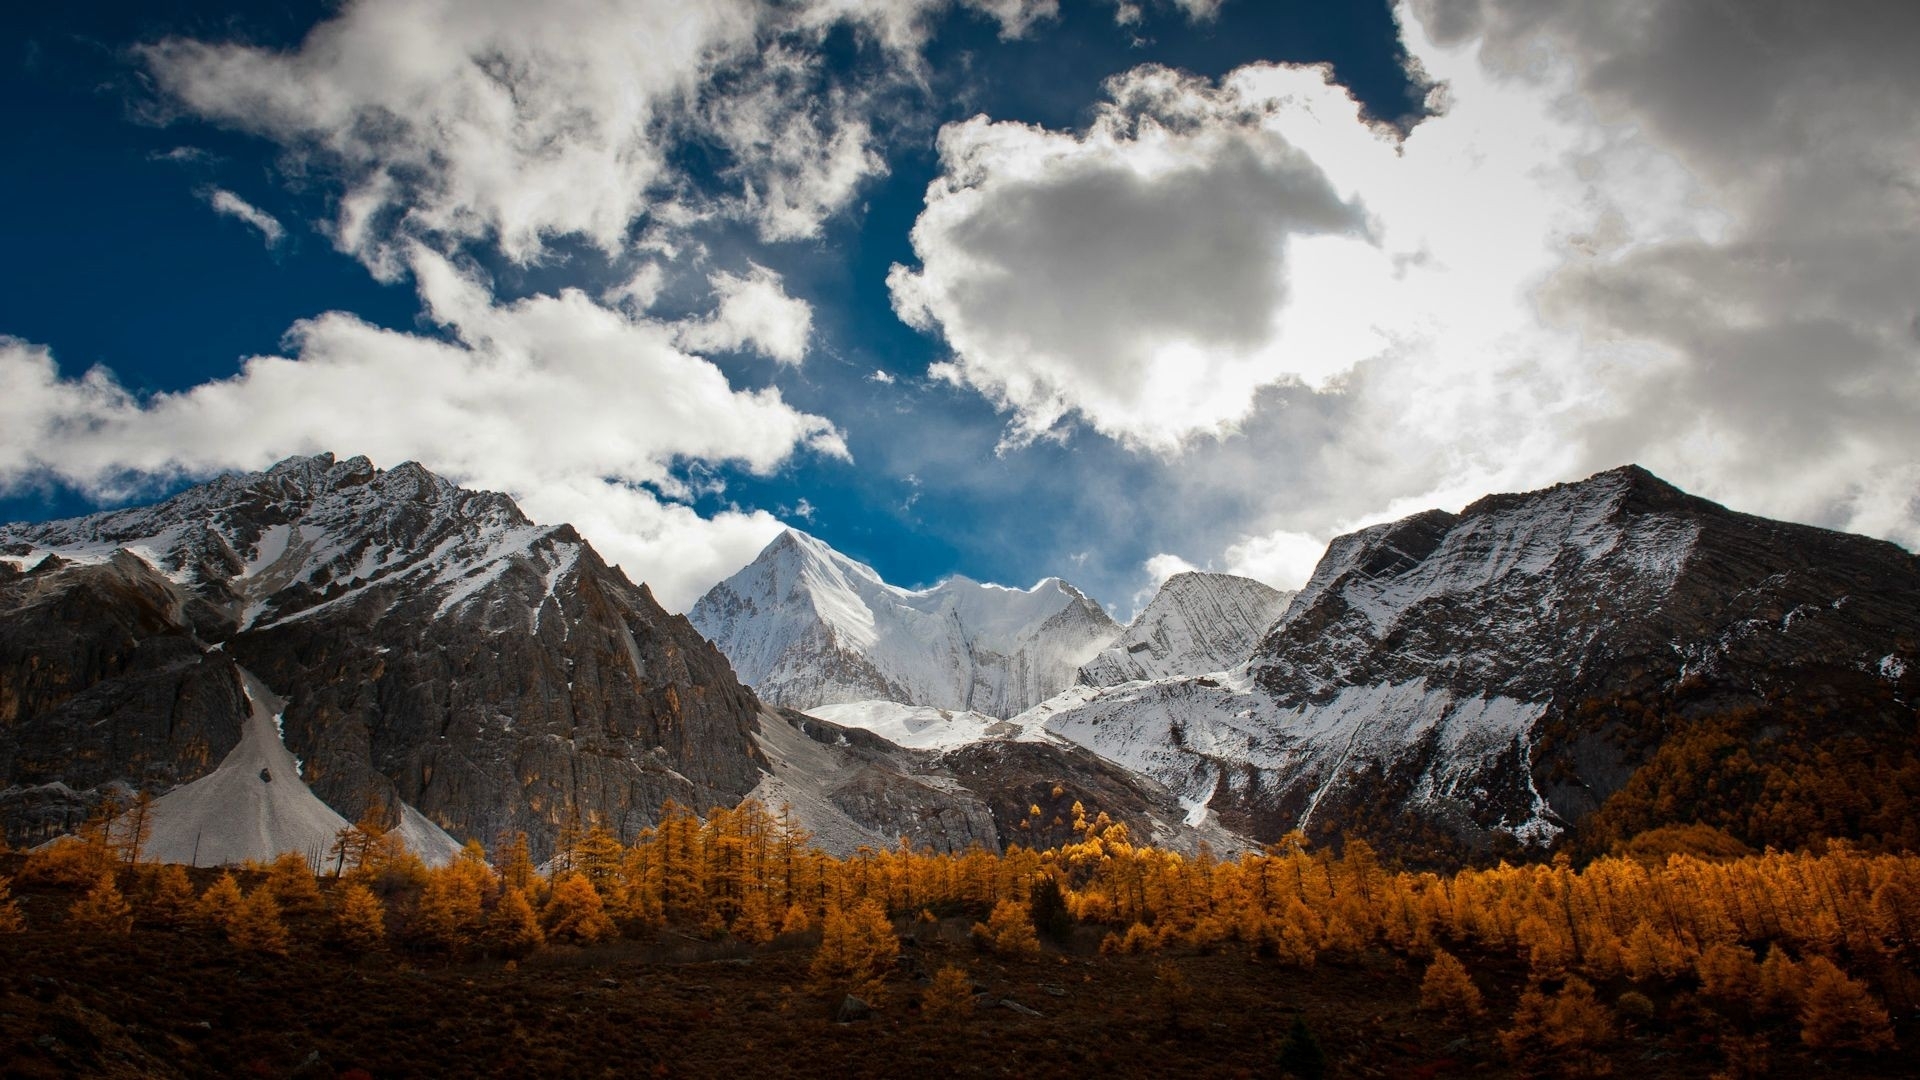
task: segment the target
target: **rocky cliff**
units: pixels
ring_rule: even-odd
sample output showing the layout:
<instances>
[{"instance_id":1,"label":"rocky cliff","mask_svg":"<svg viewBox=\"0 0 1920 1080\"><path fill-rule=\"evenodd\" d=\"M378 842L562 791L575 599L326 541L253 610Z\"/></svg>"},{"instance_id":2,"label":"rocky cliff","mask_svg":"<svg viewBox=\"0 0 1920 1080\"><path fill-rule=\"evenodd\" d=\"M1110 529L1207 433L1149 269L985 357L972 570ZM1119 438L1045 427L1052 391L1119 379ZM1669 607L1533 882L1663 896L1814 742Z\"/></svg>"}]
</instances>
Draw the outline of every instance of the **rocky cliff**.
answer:
<instances>
[{"instance_id":1,"label":"rocky cliff","mask_svg":"<svg viewBox=\"0 0 1920 1080\"><path fill-rule=\"evenodd\" d=\"M1455 514L1434 510L1336 539L1309 582L1244 666L1218 676L1077 689L1014 721L1043 728L1165 782L1194 807L1266 841L1292 828L1371 835L1418 854L1504 842L1546 843L1599 808L1683 730L1721 716L1763 717L1785 697L1826 702L1826 719L1792 736L1816 741L1867 732L1874 738L1912 741L1920 633L1920 559L1885 542L1743 515L1685 494L1635 466L1542 491L1488 497ZM1744 720L1733 739L1764 755L1788 728Z\"/></svg>"},{"instance_id":2,"label":"rocky cliff","mask_svg":"<svg viewBox=\"0 0 1920 1080\"><path fill-rule=\"evenodd\" d=\"M378 471L364 457L341 461L324 454L201 485L156 506L0 529L0 718L0 754L9 784L0 801L10 835L25 836L70 822L106 784L164 788L208 774L239 744L249 712L242 671L285 700L280 733L315 794L349 820L376 798L396 817L409 805L455 836L492 841L505 830L527 829L543 853L564 820L603 821L631 835L669 798L697 806L735 802L760 780L763 762L752 738L758 704L701 636L601 558L570 528L533 525L505 495L462 490L413 463Z\"/></svg>"}]
</instances>

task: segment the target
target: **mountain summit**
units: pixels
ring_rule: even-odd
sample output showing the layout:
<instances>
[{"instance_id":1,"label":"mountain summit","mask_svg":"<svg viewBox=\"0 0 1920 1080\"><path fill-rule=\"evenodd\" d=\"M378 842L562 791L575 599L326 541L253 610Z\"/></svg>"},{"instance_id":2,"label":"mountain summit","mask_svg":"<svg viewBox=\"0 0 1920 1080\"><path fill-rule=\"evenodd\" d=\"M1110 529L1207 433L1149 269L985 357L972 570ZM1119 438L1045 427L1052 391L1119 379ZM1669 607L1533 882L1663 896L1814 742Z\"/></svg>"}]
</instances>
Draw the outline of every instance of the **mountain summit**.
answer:
<instances>
[{"instance_id":1,"label":"mountain summit","mask_svg":"<svg viewBox=\"0 0 1920 1080\"><path fill-rule=\"evenodd\" d=\"M380 471L365 458L292 457L263 472L224 476L156 505L61 521L0 527L0 769L0 816L16 841L68 828L98 792L114 785L162 790L206 777L232 755L279 761L277 745L261 749L259 719L269 697L285 700L268 718L298 769L262 768L252 783L308 786L334 812L351 821L376 800L397 822L492 842L507 830L526 829L543 855L565 822L605 821L630 834L669 798L698 806L737 802L763 775L752 736L759 704L685 620L662 611L648 591L608 565L568 526L533 525L507 495L461 489L412 462ZM304 849L308 842L268 835L260 842ZM311 807L292 817L325 818Z\"/></svg>"},{"instance_id":2,"label":"mountain summit","mask_svg":"<svg viewBox=\"0 0 1920 1080\"><path fill-rule=\"evenodd\" d=\"M1246 661L1269 627L1285 611L1295 592L1278 590L1256 580L1228 574L1193 571L1171 575L1120 637L1078 672L1079 683L1106 687L1129 681L1198 675L1228 669Z\"/></svg>"},{"instance_id":3,"label":"mountain summit","mask_svg":"<svg viewBox=\"0 0 1920 1080\"><path fill-rule=\"evenodd\" d=\"M1181 791L1190 808L1218 811L1229 826L1266 841L1295 828L1366 836L1416 851L1510 840L1541 843L1604 809L1608 821L1699 786L1700 805L1660 810L1640 827L1714 817L1753 843L1796 842L1779 824L1789 816L1854 813L1832 799L1804 806L1784 777L1871 762L1911 751L1920 668L1920 559L1883 541L1737 514L1630 466L1540 491L1483 498L1458 514L1434 510L1336 538L1302 591L1244 665L1225 675L1077 689L1014 721L1067 738ZM1863 823L1833 821L1827 832L1850 836ZM1760 788L1789 810L1755 808ZM1701 768L1727 773L1711 786Z\"/></svg>"},{"instance_id":4,"label":"mountain summit","mask_svg":"<svg viewBox=\"0 0 1920 1080\"><path fill-rule=\"evenodd\" d=\"M1120 628L1098 605L1060 578L1048 578L1023 591L957 577L915 592L887 584L876 571L798 530L788 530L768 545L752 563L702 596L688 619L731 660L738 675L767 701L796 708L872 700L973 712L1003 718L1030 707L1072 684L1077 671L1120 633Z\"/></svg>"}]
</instances>

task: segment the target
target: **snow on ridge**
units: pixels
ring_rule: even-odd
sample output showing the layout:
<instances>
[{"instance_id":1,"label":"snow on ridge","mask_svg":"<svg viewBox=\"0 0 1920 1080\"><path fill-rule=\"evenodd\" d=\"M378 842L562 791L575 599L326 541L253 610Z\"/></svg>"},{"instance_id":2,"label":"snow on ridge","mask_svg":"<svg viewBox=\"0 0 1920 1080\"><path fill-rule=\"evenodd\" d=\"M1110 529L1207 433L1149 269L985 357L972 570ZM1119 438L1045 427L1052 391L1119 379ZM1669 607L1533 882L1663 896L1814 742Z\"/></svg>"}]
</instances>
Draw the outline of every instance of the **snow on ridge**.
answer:
<instances>
[{"instance_id":1,"label":"snow on ridge","mask_svg":"<svg viewBox=\"0 0 1920 1080\"><path fill-rule=\"evenodd\" d=\"M810 715L838 726L869 731L905 748L943 751L956 749L982 741L1001 739L1035 741L1054 741L1043 730L1025 728L1011 721L979 712L907 705L882 699L817 706L806 710Z\"/></svg>"},{"instance_id":2,"label":"snow on ridge","mask_svg":"<svg viewBox=\"0 0 1920 1080\"><path fill-rule=\"evenodd\" d=\"M795 529L773 540L749 565L711 589L688 613L689 620L727 656L740 678L768 701L801 709L887 698L904 704L1006 716L1035 703L1070 684L1075 671L1120 631L1102 609L1066 583L1050 577L1025 590L982 584L958 575L925 589L909 590L888 584L870 568Z\"/></svg>"},{"instance_id":3,"label":"snow on ridge","mask_svg":"<svg viewBox=\"0 0 1920 1080\"><path fill-rule=\"evenodd\" d=\"M1092 685L1111 685L1129 681L1207 674L1240 665L1248 659L1268 628L1283 614L1295 593L1274 589L1254 579L1225 574L1194 571L1172 575L1117 639L1079 670L1078 681Z\"/></svg>"},{"instance_id":4,"label":"snow on ridge","mask_svg":"<svg viewBox=\"0 0 1920 1080\"><path fill-rule=\"evenodd\" d=\"M1269 787L1308 783L1313 789L1298 826L1309 825L1323 797L1345 784L1349 765L1429 751L1428 764L1414 787L1416 802L1478 801L1473 787L1484 782L1484 766L1526 744L1533 724L1544 714L1545 705L1497 696L1457 697L1418 678L1410 682L1346 687L1324 702L1282 707L1253 683L1244 666L1215 678L1171 678L1101 687L1079 686L1012 719L1009 723L1070 741L1119 766L1147 776L1172 790L1192 814L1215 798L1226 775L1250 771L1264 776ZM1550 836L1552 810L1532 787L1533 815L1501 826L1521 839Z\"/></svg>"}]
</instances>

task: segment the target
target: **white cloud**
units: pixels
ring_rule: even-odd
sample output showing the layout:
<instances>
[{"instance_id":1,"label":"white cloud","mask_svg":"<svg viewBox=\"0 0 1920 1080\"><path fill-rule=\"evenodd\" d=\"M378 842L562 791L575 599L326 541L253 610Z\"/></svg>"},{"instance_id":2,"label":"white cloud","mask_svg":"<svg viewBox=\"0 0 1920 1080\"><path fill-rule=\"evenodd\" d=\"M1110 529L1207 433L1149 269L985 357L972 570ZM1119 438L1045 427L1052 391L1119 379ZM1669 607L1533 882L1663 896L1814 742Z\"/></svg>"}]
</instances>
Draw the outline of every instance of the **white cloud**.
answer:
<instances>
[{"instance_id":1,"label":"white cloud","mask_svg":"<svg viewBox=\"0 0 1920 1080\"><path fill-rule=\"evenodd\" d=\"M1253 578L1280 589L1298 589L1304 585L1326 550L1327 542L1304 533L1278 530L1267 534L1249 537L1227 548L1224 558L1227 573Z\"/></svg>"},{"instance_id":2,"label":"white cloud","mask_svg":"<svg viewBox=\"0 0 1920 1080\"><path fill-rule=\"evenodd\" d=\"M736 350L749 346L782 363L798 365L807 351L812 323L812 310L809 304L786 294L780 274L752 263L745 277L723 272L712 274L708 281L719 303L708 317L683 323L679 340L683 347L694 350Z\"/></svg>"},{"instance_id":3,"label":"white cloud","mask_svg":"<svg viewBox=\"0 0 1920 1080\"><path fill-rule=\"evenodd\" d=\"M335 243L387 280L404 271L406 242L424 239L445 251L474 240L495 245L512 260L530 262L556 237L578 236L613 255L628 247L636 229L672 228L715 215L748 217L770 241L816 236L824 220L846 207L863 181L886 171L867 118L872 96L891 82L912 83L932 19L952 6L944 0L813 0L780 6L748 0L560 0L539 4L447 4L433 0L350 0L291 50L172 37L142 47L141 54L162 93L184 113L273 140L298 163L342 185L330 229ZM886 69L836 81L815 52L830 30L849 25L890 55ZM1055 11L1054 0L966 0L1015 36ZM720 153L718 186L704 186L676 163L676 149L689 137Z\"/></svg>"},{"instance_id":4,"label":"white cloud","mask_svg":"<svg viewBox=\"0 0 1920 1080\"><path fill-rule=\"evenodd\" d=\"M205 193L205 197L211 207L218 213L236 218L260 232L267 247L275 247L286 237L285 229L278 219L225 189L214 188Z\"/></svg>"},{"instance_id":5,"label":"white cloud","mask_svg":"<svg viewBox=\"0 0 1920 1080\"><path fill-rule=\"evenodd\" d=\"M777 524L769 515L725 515L708 522L667 501L690 493L674 469L680 461L729 461L759 473L775 469L798 449L845 458L845 441L830 422L789 407L776 390L735 391L715 366L676 347L673 328L600 306L576 290L499 305L483 285L423 248L409 254L428 312L453 340L387 330L338 311L296 324L286 337L291 355L252 357L234 377L141 401L99 367L76 379L62 378L46 349L9 339L0 344L0 485L15 486L50 477L98 495L123 494L143 477L261 467L287 454L320 451L363 453L387 465L412 458L463 483L510 492L540 521L571 520L610 558L651 583L668 606L682 606L720 575L707 573L769 536Z\"/></svg>"},{"instance_id":6,"label":"white cloud","mask_svg":"<svg viewBox=\"0 0 1920 1080\"><path fill-rule=\"evenodd\" d=\"M1167 553L1158 553L1144 562L1143 568L1151 583L1151 589L1156 589L1168 579L1176 574L1196 571L1200 568L1180 556Z\"/></svg>"},{"instance_id":7,"label":"white cloud","mask_svg":"<svg viewBox=\"0 0 1920 1080\"><path fill-rule=\"evenodd\" d=\"M1152 66L1112 80L1110 97L1086 133L1066 134L978 117L943 129L939 142L944 174L934 182L912 235L920 270L896 266L888 277L897 313L913 326L940 329L954 354L932 374L978 390L1011 413L1013 443L1052 433L1072 417L1128 444L1169 451L1194 435L1223 435L1248 413L1258 388L1287 378L1325 386L1360 357L1328 350L1313 336L1331 328L1285 307L1291 252L1312 236L1358 236L1367 223L1272 116L1276 103ZM1319 72L1275 71L1275 94L1301 96L1357 125L1357 106Z\"/></svg>"},{"instance_id":8,"label":"white cloud","mask_svg":"<svg viewBox=\"0 0 1920 1080\"><path fill-rule=\"evenodd\" d=\"M1147 67L1120 78L1087 130L1061 133L977 117L942 132L942 167L913 235L921 266L891 275L897 313L942 335L954 355L934 371L1008 411L1010 444L1083 427L1168 460L1234 464L1194 479L1254 506L1240 536L1220 542L1218 563L1280 585L1298 585L1328 535L1434 505L1454 509L1489 491L1524 490L1636 460L1689 489L1747 510L1920 543L1920 297L1920 202L1910 178L1920 174L1920 72L1894 43L1920 33L1920 7L1865 3L1828 18L1800 4L1702 5L1656 0L1608 6L1492 0L1425 4L1421 18L1401 10L1405 43L1444 107L1398 141L1372 129L1324 70L1253 64L1212 85ZM1235 438L1251 430L1289 456L1262 458Z\"/></svg>"},{"instance_id":9,"label":"white cloud","mask_svg":"<svg viewBox=\"0 0 1920 1080\"><path fill-rule=\"evenodd\" d=\"M650 309L659 296L665 285L665 272L660 263L651 261L642 264L623 282L608 289L602 295L603 302L621 307L633 314L640 314Z\"/></svg>"},{"instance_id":10,"label":"white cloud","mask_svg":"<svg viewBox=\"0 0 1920 1080\"><path fill-rule=\"evenodd\" d=\"M897 381L896 377L883 369L876 369L867 377L867 381L887 386L895 385Z\"/></svg>"}]
</instances>

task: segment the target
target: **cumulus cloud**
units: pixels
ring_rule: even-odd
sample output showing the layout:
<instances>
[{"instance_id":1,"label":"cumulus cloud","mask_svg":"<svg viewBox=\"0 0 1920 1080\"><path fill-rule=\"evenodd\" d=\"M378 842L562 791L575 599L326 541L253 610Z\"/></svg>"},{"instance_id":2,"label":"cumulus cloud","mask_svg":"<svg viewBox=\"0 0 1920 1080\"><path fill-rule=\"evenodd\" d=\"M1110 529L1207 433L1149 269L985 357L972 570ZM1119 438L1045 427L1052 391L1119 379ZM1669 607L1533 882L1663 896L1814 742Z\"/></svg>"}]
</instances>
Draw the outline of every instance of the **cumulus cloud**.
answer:
<instances>
[{"instance_id":1,"label":"cumulus cloud","mask_svg":"<svg viewBox=\"0 0 1920 1080\"><path fill-rule=\"evenodd\" d=\"M1435 87L1431 114L1402 137L1376 129L1324 69L1253 64L1212 84L1147 68L1113 80L1112 99L1083 131L1060 132L976 118L942 132L942 167L913 235L921 266L893 272L894 305L904 320L939 333L954 355L934 372L978 392L1007 412L1010 444L1084 428L1165 459L1169 475L1244 508L1235 532L1204 522L1166 538L1233 571L1297 586L1328 536L1431 506L1457 508L1488 491L1525 490L1635 460L1697 492L1747 510L1920 543L1920 334L1920 185L1920 77L1896 44L1920 33L1913 5L1863 3L1831 12L1795 4L1701 5L1665 0L1613 5L1436 0L1399 11L1408 55ZM1152 176L1178 177L1179 206L1110 195L1148 190ZM1259 148L1279 148L1286 168L1248 168ZM1151 296L1135 272L1167 290Z\"/></svg>"},{"instance_id":2,"label":"cumulus cloud","mask_svg":"<svg viewBox=\"0 0 1920 1080\"><path fill-rule=\"evenodd\" d=\"M1280 589L1299 589L1304 585L1326 550L1327 541L1308 534L1286 530L1277 530L1271 533L1248 537L1228 547L1224 553L1225 572L1259 580Z\"/></svg>"},{"instance_id":3,"label":"cumulus cloud","mask_svg":"<svg viewBox=\"0 0 1920 1080\"><path fill-rule=\"evenodd\" d=\"M275 247L285 238L286 230L278 219L226 189L212 188L203 195L211 207L218 213L236 218L257 230L261 235L267 247Z\"/></svg>"},{"instance_id":4,"label":"cumulus cloud","mask_svg":"<svg viewBox=\"0 0 1920 1080\"><path fill-rule=\"evenodd\" d=\"M767 240L816 236L823 220L845 208L862 181L886 170L867 118L878 85L912 78L932 19L951 5L944 0L821 0L778 6L747 0L639 0L618 4L577 0L540 4L450 5L430 0L351 0L289 50L171 36L140 51L164 98L186 114L270 139L284 148L299 168L330 177L341 186L330 229L335 242L388 280L406 270L406 243L426 238L446 250L471 241L491 243L515 261L533 261L557 236L579 237L612 254L624 249L638 230L675 227L718 214L750 218ZM839 83L824 73L816 50L829 31L848 26L892 57L879 71ZM1054 11L1054 0L967 0L1014 36ZM717 178L690 176L675 154L691 138L717 154Z\"/></svg>"},{"instance_id":5,"label":"cumulus cloud","mask_svg":"<svg viewBox=\"0 0 1920 1080\"><path fill-rule=\"evenodd\" d=\"M103 368L64 378L46 349L10 339L0 345L0 485L15 486L49 477L97 495L123 495L142 478L264 466L287 454L326 451L364 453L387 465L412 458L465 483L512 492L538 521L572 520L606 555L652 583L664 603L681 607L778 529L770 515L730 513L707 522L674 501L692 493L674 467L683 461L729 461L764 474L801 449L844 459L845 441L831 422L790 407L776 390L735 391L716 367L677 346L674 327L605 308L576 290L497 304L483 283L421 247L408 255L429 315L446 331L446 338L385 330L338 311L298 323L286 335L288 355L252 357L234 377L140 400Z\"/></svg>"},{"instance_id":6,"label":"cumulus cloud","mask_svg":"<svg viewBox=\"0 0 1920 1080\"><path fill-rule=\"evenodd\" d=\"M1195 434L1222 434L1249 411L1256 389L1287 377L1322 386L1353 362L1301 341L1301 319L1288 315L1290 251L1306 237L1362 235L1366 225L1360 207L1342 198L1317 164L1269 119L1273 104L1161 68L1147 66L1111 81L1108 100L1085 133L1062 133L980 117L944 128L938 141L944 174L935 181L911 237L921 268L894 267L888 279L897 313L914 327L941 330L954 355L933 374L978 390L1011 413L1014 443L1048 434L1072 417L1127 443L1169 450ZM1284 93L1302 94L1352 112L1353 102L1315 73L1286 72Z\"/></svg>"},{"instance_id":7,"label":"cumulus cloud","mask_svg":"<svg viewBox=\"0 0 1920 1080\"><path fill-rule=\"evenodd\" d=\"M718 271L708 279L718 304L709 316L683 324L679 342L691 350L737 350L748 346L781 363L799 365L806 354L812 325L812 310L809 304L786 294L781 275L753 263L744 277Z\"/></svg>"}]
</instances>

